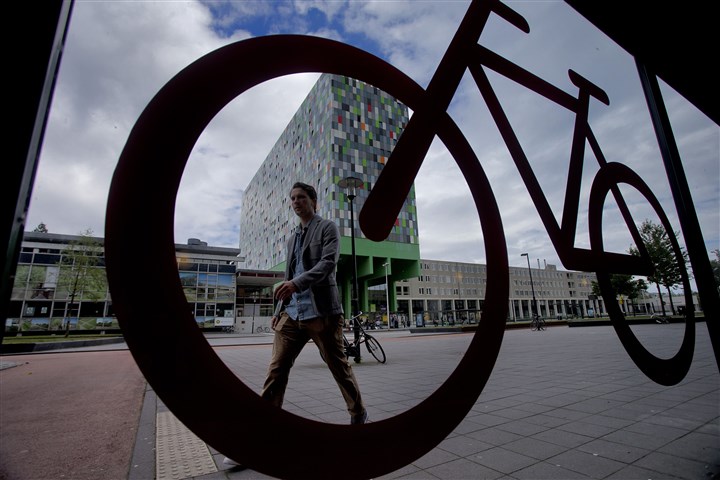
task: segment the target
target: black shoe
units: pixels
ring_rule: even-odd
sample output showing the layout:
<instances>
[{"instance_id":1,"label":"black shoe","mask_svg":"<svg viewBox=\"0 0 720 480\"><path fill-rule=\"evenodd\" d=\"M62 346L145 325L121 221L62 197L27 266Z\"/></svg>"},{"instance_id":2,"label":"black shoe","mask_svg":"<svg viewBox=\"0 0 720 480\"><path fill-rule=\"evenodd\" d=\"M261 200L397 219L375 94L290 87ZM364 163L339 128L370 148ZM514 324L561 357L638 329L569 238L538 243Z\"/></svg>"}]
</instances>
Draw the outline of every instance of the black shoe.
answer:
<instances>
[{"instance_id":1,"label":"black shoe","mask_svg":"<svg viewBox=\"0 0 720 480\"><path fill-rule=\"evenodd\" d=\"M359 424L363 424L368 423L368 414L366 410L364 410L363 413L356 416L351 417L351 423L352 425Z\"/></svg>"}]
</instances>

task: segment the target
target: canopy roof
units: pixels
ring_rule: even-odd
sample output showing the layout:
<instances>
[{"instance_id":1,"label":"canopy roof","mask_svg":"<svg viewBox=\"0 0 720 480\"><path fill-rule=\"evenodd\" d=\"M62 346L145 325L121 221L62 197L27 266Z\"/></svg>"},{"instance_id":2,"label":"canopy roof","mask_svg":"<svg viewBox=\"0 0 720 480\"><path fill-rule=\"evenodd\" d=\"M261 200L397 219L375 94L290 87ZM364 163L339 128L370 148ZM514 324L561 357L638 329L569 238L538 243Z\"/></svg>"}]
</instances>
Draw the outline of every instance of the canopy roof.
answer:
<instances>
[{"instance_id":1,"label":"canopy roof","mask_svg":"<svg viewBox=\"0 0 720 480\"><path fill-rule=\"evenodd\" d=\"M650 69L660 78L716 123L720 124L718 59L720 59L720 35L717 26L717 7L711 7L712 3L700 2L696 0L680 2L675 1L650 3L565 0L568 4Z\"/></svg>"}]
</instances>

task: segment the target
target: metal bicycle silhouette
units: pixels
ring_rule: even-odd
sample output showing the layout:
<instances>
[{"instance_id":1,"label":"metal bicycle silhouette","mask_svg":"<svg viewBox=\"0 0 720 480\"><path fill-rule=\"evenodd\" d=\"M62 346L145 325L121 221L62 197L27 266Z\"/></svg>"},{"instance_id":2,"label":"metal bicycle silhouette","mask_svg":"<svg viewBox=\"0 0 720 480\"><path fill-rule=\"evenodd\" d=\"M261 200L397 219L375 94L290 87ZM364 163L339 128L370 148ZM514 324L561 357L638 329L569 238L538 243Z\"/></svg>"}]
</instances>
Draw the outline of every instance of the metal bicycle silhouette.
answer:
<instances>
[{"instance_id":1,"label":"metal bicycle silhouette","mask_svg":"<svg viewBox=\"0 0 720 480\"><path fill-rule=\"evenodd\" d=\"M258 471L281 478L335 478L339 470L348 478L371 478L399 469L433 449L459 424L478 399L492 371L503 339L509 294L509 268L501 217L488 178L465 137L446 111L463 73L469 69L499 128L562 261L568 268L596 271L615 329L636 365L654 381L667 385L679 382L688 370L693 352L694 320L687 319L683 342L677 354L668 360L655 357L640 344L623 320L610 286L609 273L649 274L647 254L617 186L625 182L640 192L655 210L668 232L673 232L661 206L646 184L626 166L606 161L586 120L591 97L608 103L604 92L572 71L569 77L580 90L577 99L476 44L488 18L493 13L528 33L529 27L521 16L497 0L473 1L427 89L423 88L390 64L362 50L330 40L307 36L278 35L237 42L205 55L170 80L149 103L131 132L113 177L107 207L105 248L108 278L117 315L129 348L150 385L176 417L204 441L226 455ZM484 311L468 350L445 382L422 403L391 418L365 425L347 426L312 421L270 406L248 387L218 358L195 324L178 278L173 235L175 199L186 162L197 139L215 115L230 101L252 87L273 78L300 72L328 72L355 78L380 88L409 106L415 112L360 213L361 228L369 239L384 240L433 140L439 137L455 160L470 189L478 213L485 242L488 282ZM541 189L484 73L486 66L577 114L562 227L557 225ZM607 193L612 193L642 254L641 258L603 252L601 214ZM591 249L573 248L579 198L579 181L586 139L601 167L592 185L589 208ZM398 450L382 449L374 452L373 461L357 463L351 472L345 469L344 453L379 439L405 446ZM156 266L143 274L149 285L160 286L152 300L136 295L136 264ZM146 239L141 245L133 240L136 231L142 231ZM688 277L683 265L685 292L690 292ZM232 411L234 415L215 416L211 411ZM317 459L317 445L322 445L322 459Z\"/></svg>"}]
</instances>

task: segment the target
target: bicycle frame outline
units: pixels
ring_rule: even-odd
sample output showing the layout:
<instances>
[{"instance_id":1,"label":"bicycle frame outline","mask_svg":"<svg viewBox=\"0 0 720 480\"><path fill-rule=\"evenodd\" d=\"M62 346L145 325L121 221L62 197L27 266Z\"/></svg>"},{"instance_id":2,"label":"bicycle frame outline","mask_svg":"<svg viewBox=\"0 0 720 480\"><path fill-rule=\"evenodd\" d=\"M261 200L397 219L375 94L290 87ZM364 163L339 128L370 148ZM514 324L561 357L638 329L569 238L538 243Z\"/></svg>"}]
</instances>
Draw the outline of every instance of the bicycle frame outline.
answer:
<instances>
[{"instance_id":1,"label":"bicycle frame outline","mask_svg":"<svg viewBox=\"0 0 720 480\"><path fill-rule=\"evenodd\" d=\"M636 364L648 377L661 384L672 385L683 379L689 368L694 348L694 322L692 312L688 315L683 341L678 353L668 361L651 355L629 329L620 310L613 307L614 296L607 277L610 273L648 275L654 272L649 255L618 185L624 182L637 189L654 209L669 235L676 257L683 258L668 219L652 192L637 174L624 164L607 161L588 122L590 104L592 97L609 106L609 98L602 89L572 70L568 72L571 81L579 90L575 97L477 43L491 13L495 13L525 33L529 33L529 27L524 18L498 0L474 0L425 91L427 108L414 113L380 174L359 215L360 226L368 237L374 240L385 238L405 199L436 133L436 119L447 110L465 71L469 70L486 104L549 236L564 266L574 270L595 271L614 327L626 350ZM487 76L484 66L575 114L566 188L561 225L557 222L542 188ZM606 252L603 247L601 224L606 192L611 192L640 255ZM591 249L575 247L582 174L586 141L600 166L590 188L588 212ZM684 265L681 273L687 302L691 304L689 278Z\"/></svg>"},{"instance_id":2,"label":"bicycle frame outline","mask_svg":"<svg viewBox=\"0 0 720 480\"><path fill-rule=\"evenodd\" d=\"M579 90L576 98L508 60L501 57L478 43L490 14L495 13L525 33L529 33L529 27L524 18L498 0L474 0L425 91L425 108L414 112L358 215L361 228L370 240L381 241L387 237L433 140L440 132L441 115L445 114L466 70L470 72L486 104L549 236L564 266L572 270L595 271L612 324L630 357L648 377L660 384L674 385L683 379L689 369L694 349L694 318L692 310L688 313L683 341L677 354L668 360L656 357L645 348L629 328L621 311L614 307L614 291L610 287L609 274L651 275L654 269L646 248L619 188L619 183L626 183L641 193L659 217L679 262L683 257L669 221L659 202L645 182L625 164L607 161L588 122L590 104L592 97L609 106L609 98L602 89L572 70L567 71L571 81ZM575 114L561 226L557 221L520 143L485 72L484 66ZM602 212L608 191L612 194L638 251L639 256L604 251L602 234ZM590 249L575 247L582 176L586 141L600 166L591 184L588 209ZM682 264L681 273L687 304L693 304L687 269Z\"/></svg>"},{"instance_id":3,"label":"bicycle frame outline","mask_svg":"<svg viewBox=\"0 0 720 480\"><path fill-rule=\"evenodd\" d=\"M574 71L569 70L570 81L580 90L577 98L478 44L482 32L491 13L495 13L525 33L529 33L529 26L522 16L497 0L483 1L474 0L426 89L431 105L428 109L414 113L390 156L365 204L372 213L372 220L360 212L359 219L363 232L372 240L382 240L388 236L390 221L394 221L407 195L435 135L433 118L439 113L447 110L465 71L469 70L487 105L539 214L545 228L564 266L572 270L597 271L612 265L612 272L645 275L652 273L649 257L623 197L616 185L611 190L631 235L640 253L640 257L610 252L600 252L575 246L582 171L587 140L602 170L608 165L588 121L590 101L594 98L609 106L609 98L603 90ZM484 66L576 114L561 225L557 221L518 139L484 70ZM389 191L395 188L396 194L374 196L373 191ZM422 145L410 149L408 145Z\"/></svg>"},{"instance_id":4,"label":"bicycle frame outline","mask_svg":"<svg viewBox=\"0 0 720 480\"><path fill-rule=\"evenodd\" d=\"M262 472L285 478L306 478L310 472L318 478L334 478L342 467L347 445L359 446L379 435L406 448L378 452L374 459L347 473L350 478L373 478L403 466L427 453L454 429L474 405L489 378L497 358L505 329L509 285L507 252L500 214L489 181L465 137L444 109L437 108L437 98L389 63L357 48L322 38L278 35L240 41L207 54L183 70L158 92L136 122L117 165L109 193L105 236L108 279L126 341L147 381L179 420L220 451ZM174 203L182 174L195 142L212 118L231 100L263 81L298 72L326 72L353 77L387 91L419 113L430 111L437 113L424 128L428 134L437 135L450 151L468 184L481 221L488 258L488 277L493 279L486 293L491 298L471 342L452 375L427 398L403 413L363 426L326 425L301 418L268 405L222 364L195 325L179 281L172 230ZM154 276L167 287L161 303L138 298L132 286L137 272L131 268L138 260L155 266ZM209 402L238 414L223 420L225 428L215 428L196 407ZM277 453L264 447L280 438L289 445L286 462L277 462ZM306 442L308 432L327 446L323 463L316 463L314 445ZM127 236L138 228L148 233L148 242L141 247ZM603 194L614 177L605 174L596 190ZM381 191L376 184L375 191L389 196L397 186ZM237 437L237 431L245 431L251 443ZM512 18L509 7L496 7ZM195 389L177 388L181 385L201 385ZM482 14L475 1L470 8Z\"/></svg>"}]
</instances>

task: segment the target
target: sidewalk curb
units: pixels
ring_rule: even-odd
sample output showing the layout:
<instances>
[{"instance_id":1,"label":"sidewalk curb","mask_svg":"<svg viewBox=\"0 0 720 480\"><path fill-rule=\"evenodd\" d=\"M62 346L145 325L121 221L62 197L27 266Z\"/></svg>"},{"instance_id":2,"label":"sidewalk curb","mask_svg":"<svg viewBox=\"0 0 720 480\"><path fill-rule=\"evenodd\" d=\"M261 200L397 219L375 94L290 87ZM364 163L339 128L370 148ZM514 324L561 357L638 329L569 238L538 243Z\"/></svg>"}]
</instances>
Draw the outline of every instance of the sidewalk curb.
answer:
<instances>
[{"instance_id":1,"label":"sidewalk curb","mask_svg":"<svg viewBox=\"0 0 720 480\"><path fill-rule=\"evenodd\" d=\"M142 409L140 415L135 443L127 479L130 480L143 480L154 479L156 475L156 427L157 405L157 397L154 391L149 384L146 384L146 389Z\"/></svg>"},{"instance_id":2,"label":"sidewalk curb","mask_svg":"<svg viewBox=\"0 0 720 480\"><path fill-rule=\"evenodd\" d=\"M27 343L21 344L0 344L0 355L8 355L28 353L36 353L44 351L93 346L115 344L125 342L124 338L121 336L111 338L87 340L76 340L53 342Z\"/></svg>"}]
</instances>

